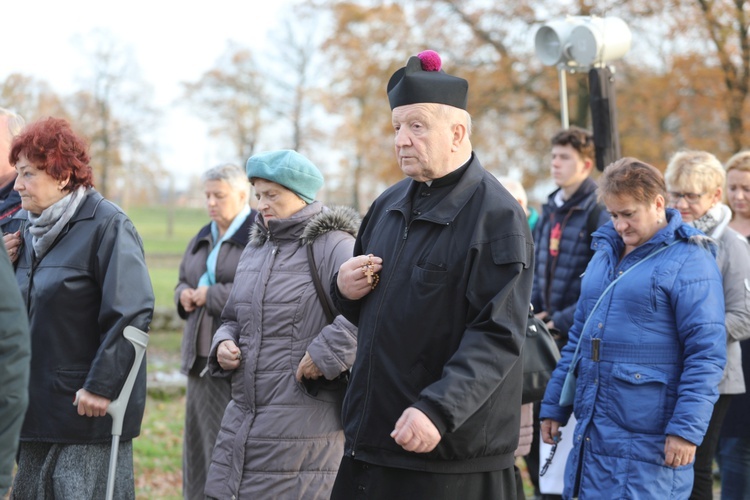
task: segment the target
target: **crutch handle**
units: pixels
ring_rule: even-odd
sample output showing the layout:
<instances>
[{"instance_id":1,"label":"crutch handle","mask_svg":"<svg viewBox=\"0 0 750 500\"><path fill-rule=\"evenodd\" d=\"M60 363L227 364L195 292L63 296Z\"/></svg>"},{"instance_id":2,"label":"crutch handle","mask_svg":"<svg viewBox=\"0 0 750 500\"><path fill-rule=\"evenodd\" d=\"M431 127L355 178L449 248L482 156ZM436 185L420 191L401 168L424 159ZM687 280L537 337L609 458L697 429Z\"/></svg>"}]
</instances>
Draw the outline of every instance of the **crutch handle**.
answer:
<instances>
[{"instance_id":1,"label":"crutch handle","mask_svg":"<svg viewBox=\"0 0 750 500\"><path fill-rule=\"evenodd\" d=\"M110 403L106 411L112 418L112 435L120 436L122 431L124 416L136 378L138 374L145 353L149 338L148 334L132 326L126 326L123 333L124 337L132 343L135 350L135 359L118 398Z\"/></svg>"}]
</instances>

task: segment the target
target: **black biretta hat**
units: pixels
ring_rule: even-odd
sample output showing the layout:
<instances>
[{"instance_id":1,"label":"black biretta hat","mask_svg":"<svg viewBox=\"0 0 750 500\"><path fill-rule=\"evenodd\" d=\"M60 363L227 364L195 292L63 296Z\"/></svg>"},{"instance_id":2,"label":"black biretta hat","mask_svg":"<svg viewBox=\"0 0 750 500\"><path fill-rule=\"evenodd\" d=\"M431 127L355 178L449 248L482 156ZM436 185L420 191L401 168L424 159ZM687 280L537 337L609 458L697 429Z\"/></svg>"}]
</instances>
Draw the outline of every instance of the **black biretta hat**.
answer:
<instances>
[{"instance_id":1,"label":"black biretta hat","mask_svg":"<svg viewBox=\"0 0 750 500\"><path fill-rule=\"evenodd\" d=\"M387 91L391 109L404 105L420 103L436 103L448 105L465 110L467 105L468 83L465 79L446 74L441 68L442 62L439 55L435 51L428 50L422 52L417 56L410 57L405 67L400 68L393 74L388 83Z\"/></svg>"}]
</instances>

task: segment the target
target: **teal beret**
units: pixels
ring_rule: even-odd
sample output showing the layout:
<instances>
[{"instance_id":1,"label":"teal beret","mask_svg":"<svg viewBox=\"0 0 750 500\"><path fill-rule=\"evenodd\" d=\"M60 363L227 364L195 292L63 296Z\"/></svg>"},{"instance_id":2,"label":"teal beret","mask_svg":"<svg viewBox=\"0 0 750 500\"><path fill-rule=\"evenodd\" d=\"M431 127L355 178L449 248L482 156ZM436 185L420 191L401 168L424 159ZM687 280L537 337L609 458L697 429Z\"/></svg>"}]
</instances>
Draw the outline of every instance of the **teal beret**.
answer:
<instances>
[{"instance_id":1,"label":"teal beret","mask_svg":"<svg viewBox=\"0 0 750 500\"><path fill-rule=\"evenodd\" d=\"M246 171L249 179L258 178L274 182L294 192L308 204L313 202L319 189L323 186L324 178L316 166L304 156L292 150L281 150L260 153L249 158L246 165Z\"/></svg>"}]
</instances>

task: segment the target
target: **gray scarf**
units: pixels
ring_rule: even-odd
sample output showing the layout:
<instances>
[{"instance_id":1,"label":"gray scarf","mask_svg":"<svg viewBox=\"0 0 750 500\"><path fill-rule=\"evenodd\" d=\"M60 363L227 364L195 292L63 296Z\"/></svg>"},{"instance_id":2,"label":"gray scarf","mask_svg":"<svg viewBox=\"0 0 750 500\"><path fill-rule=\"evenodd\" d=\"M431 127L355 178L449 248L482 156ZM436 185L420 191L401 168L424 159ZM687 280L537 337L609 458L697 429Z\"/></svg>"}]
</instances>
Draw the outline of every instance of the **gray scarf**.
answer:
<instances>
[{"instance_id":1,"label":"gray scarf","mask_svg":"<svg viewBox=\"0 0 750 500\"><path fill-rule=\"evenodd\" d=\"M37 216L28 212L28 219L30 224L28 229L32 236L32 245L37 259L41 259L45 255L65 226L75 213L84 197L86 188L81 186L44 210Z\"/></svg>"},{"instance_id":2,"label":"gray scarf","mask_svg":"<svg viewBox=\"0 0 750 500\"><path fill-rule=\"evenodd\" d=\"M711 232L721 219L721 211L718 204L712 207L702 216L692 221L692 225L703 232L709 236Z\"/></svg>"}]
</instances>

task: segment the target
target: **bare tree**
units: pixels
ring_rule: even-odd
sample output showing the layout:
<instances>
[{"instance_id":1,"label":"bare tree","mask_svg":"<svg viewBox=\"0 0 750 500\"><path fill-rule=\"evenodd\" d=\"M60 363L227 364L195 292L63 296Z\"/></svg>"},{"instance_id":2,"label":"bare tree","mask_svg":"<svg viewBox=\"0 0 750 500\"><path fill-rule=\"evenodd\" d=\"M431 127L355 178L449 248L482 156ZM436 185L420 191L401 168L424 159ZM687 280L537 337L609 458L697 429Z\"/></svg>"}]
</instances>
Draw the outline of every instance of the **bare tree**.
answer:
<instances>
[{"instance_id":1,"label":"bare tree","mask_svg":"<svg viewBox=\"0 0 750 500\"><path fill-rule=\"evenodd\" d=\"M215 67L205 72L197 82L183 82L185 103L192 105L196 114L207 122L212 136L228 139L233 146L235 156L239 162L243 162L255 152L263 122L263 112L267 105L262 75L250 50L230 41L225 52L216 63Z\"/></svg>"},{"instance_id":2,"label":"bare tree","mask_svg":"<svg viewBox=\"0 0 750 500\"><path fill-rule=\"evenodd\" d=\"M47 82L24 75L16 73L9 75L4 82L0 82L0 107L12 109L20 114L29 122L47 116L67 117L64 100L61 96L55 93Z\"/></svg>"},{"instance_id":3,"label":"bare tree","mask_svg":"<svg viewBox=\"0 0 750 500\"><path fill-rule=\"evenodd\" d=\"M334 2L329 5L332 25L331 35L323 44L327 82L321 96L329 113L336 117L337 125L332 128L336 148L342 155L341 166L346 175L346 184L350 193L346 202L363 211L372 199L387 185L403 177L394 156L392 139L393 133L386 94L386 84L391 74L405 63L401 47L408 47L408 19L400 6L392 4L371 6L350 2Z\"/></svg>"},{"instance_id":4,"label":"bare tree","mask_svg":"<svg viewBox=\"0 0 750 500\"><path fill-rule=\"evenodd\" d=\"M83 52L89 55L91 62L90 73L82 79L82 89L71 98L69 108L76 128L80 129L91 141L92 167L97 177L97 187L104 197L111 197L114 193L111 189L116 186L135 188L140 180L148 179L153 181L154 177L164 173L156 154L156 145L147 141L146 132L156 128L159 113L149 105L152 89L141 80L138 68L129 48L123 45L108 32L96 30L84 39L77 40ZM128 184L123 184L124 177L129 180Z\"/></svg>"},{"instance_id":5,"label":"bare tree","mask_svg":"<svg viewBox=\"0 0 750 500\"><path fill-rule=\"evenodd\" d=\"M478 0L354 0L346 2L320 0L318 6L326 7L336 21L325 47L332 61L341 60L342 72L332 65L331 101L366 110L368 99L383 105L382 88L398 62L426 48L440 52L447 70L465 77L470 83L469 107L474 123L473 145L487 167L501 174L514 173L529 187L548 177L549 138L561 127L556 68L543 67L532 51L535 31L543 22L571 15L619 16L627 22L634 35L633 48L625 58L614 62L622 153L637 156L662 168L673 151L686 147L706 149L723 156L739 148L748 139L744 120L750 74L750 47L747 36L746 0L572 0L566 3L549 0L523 0L501 3ZM385 172L372 169L371 160L382 144L372 139L378 130L376 122L363 116L371 140L351 143L346 141L352 175L359 186L390 178ZM590 126L587 74L570 74L568 95L572 125ZM349 125L346 107L339 105L337 109L329 108ZM366 173L357 170L365 165Z\"/></svg>"},{"instance_id":6,"label":"bare tree","mask_svg":"<svg viewBox=\"0 0 750 500\"><path fill-rule=\"evenodd\" d=\"M714 56L721 70L726 93L722 102L727 116L727 123L733 152L738 152L744 147L746 136L744 115L747 109L748 94L750 93L750 39L748 35L748 28L750 4L744 0L723 1L719 0L694 0L703 15L701 24L714 47Z\"/></svg>"},{"instance_id":7,"label":"bare tree","mask_svg":"<svg viewBox=\"0 0 750 500\"><path fill-rule=\"evenodd\" d=\"M317 13L306 4L292 6L287 15L282 15L283 21L279 30L270 32L272 41L269 57L264 62L269 68L267 75L269 83L270 111L284 121L282 137L288 136L289 147L308 156L314 153L314 146L323 138L315 96L315 85L320 83L320 76L318 56L320 43L317 17Z\"/></svg>"}]
</instances>

